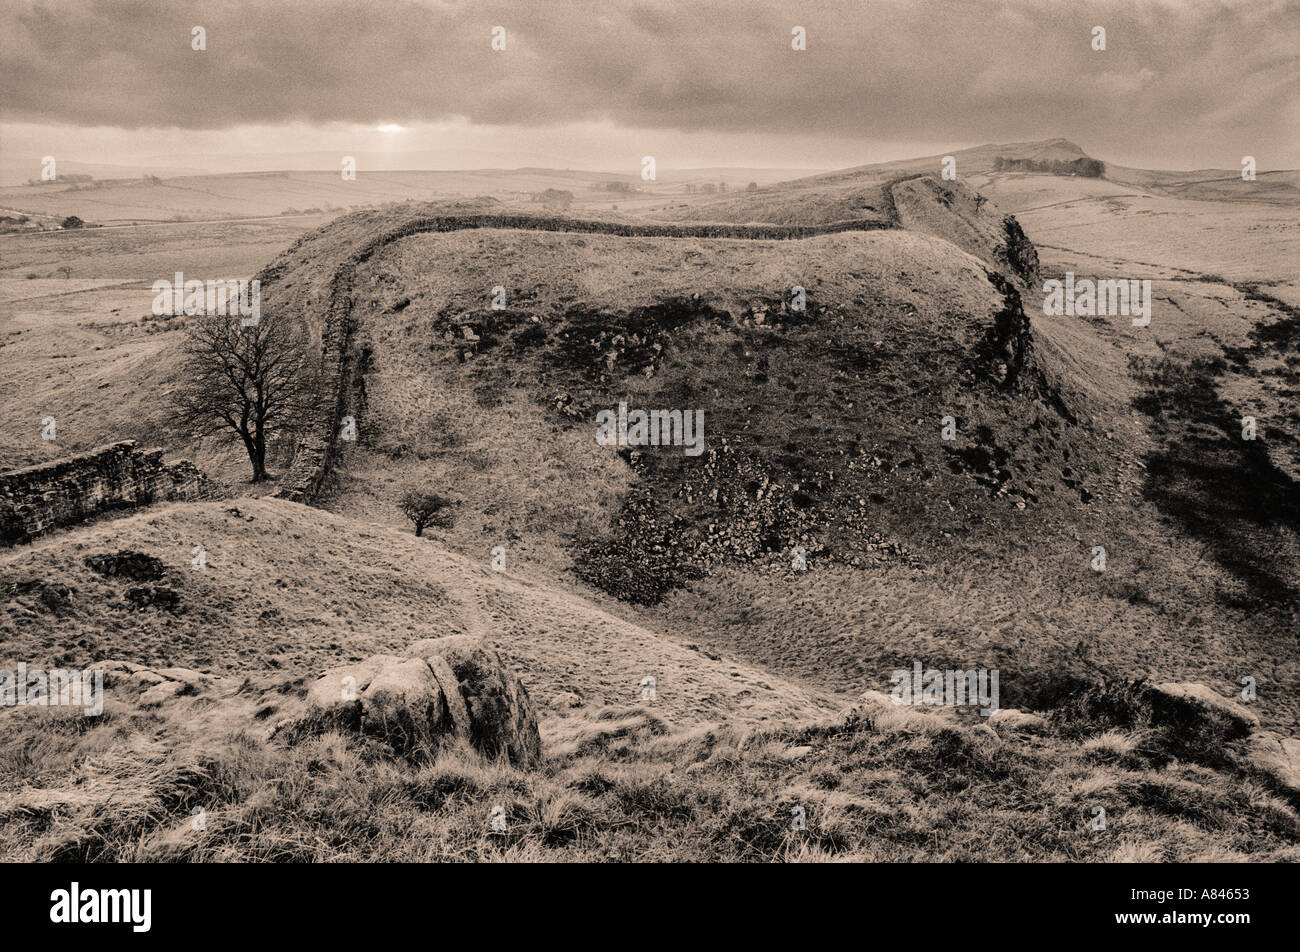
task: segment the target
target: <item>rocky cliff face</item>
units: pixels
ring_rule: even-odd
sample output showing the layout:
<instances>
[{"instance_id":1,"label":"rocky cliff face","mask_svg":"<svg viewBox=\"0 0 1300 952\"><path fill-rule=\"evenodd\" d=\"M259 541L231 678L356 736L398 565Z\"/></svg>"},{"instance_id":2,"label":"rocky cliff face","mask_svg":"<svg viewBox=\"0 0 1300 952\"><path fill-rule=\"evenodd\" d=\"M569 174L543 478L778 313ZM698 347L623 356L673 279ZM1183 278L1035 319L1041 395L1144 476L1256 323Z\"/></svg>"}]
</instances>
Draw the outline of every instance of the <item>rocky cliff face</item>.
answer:
<instances>
[{"instance_id":1,"label":"rocky cliff face","mask_svg":"<svg viewBox=\"0 0 1300 952\"><path fill-rule=\"evenodd\" d=\"M75 524L103 511L140 506L159 501L200 498L205 490L205 476L188 460L165 464L162 449L139 450L135 441L127 440L41 465L0 473L0 545L10 546L27 541L60 527Z\"/></svg>"},{"instance_id":2,"label":"rocky cliff face","mask_svg":"<svg viewBox=\"0 0 1300 952\"><path fill-rule=\"evenodd\" d=\"M962 183L944 181L934 176L922 175L897 180L887 185L892 214L899 227L931 235L949 241L1017 281L1033 287L1039 280L1037 252L1014 216L1004 215L982 195Z\"/></svg>"}]
</instances>

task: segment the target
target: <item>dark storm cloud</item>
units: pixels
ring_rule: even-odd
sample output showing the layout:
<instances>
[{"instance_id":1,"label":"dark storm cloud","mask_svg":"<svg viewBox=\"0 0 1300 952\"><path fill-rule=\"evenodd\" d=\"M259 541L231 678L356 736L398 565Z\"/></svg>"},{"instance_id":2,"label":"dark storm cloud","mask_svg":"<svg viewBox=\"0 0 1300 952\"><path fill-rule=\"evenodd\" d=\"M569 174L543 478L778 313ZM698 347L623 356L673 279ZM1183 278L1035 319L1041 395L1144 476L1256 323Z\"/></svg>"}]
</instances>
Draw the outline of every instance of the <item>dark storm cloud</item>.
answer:
<instances>
[{"instance_id":1,"label":"dark storm cloud","mask_svg":"<svg viewBox=\"0 0 1300 952\"><path fill-rule=\"evenodd\" d=\"M248 123L417 122L463 117L482 125L538 125L607 119L632 128L825 134L871 137L944 136L987 138L1035 133L1118 136L1279 136L1297 98L1296 44L1300 31L1300 5L1293 2L1081 5L1076 3L927 0L905 3L720 0L489 3L220 0L199 5L171 0L75 0L40 4L9 0L0 16L0 66L4 79L3 115L7 120L136 127L167 126L214 129ZM1090 30L1097 23L1108 28L1107 52L1090 49ZM490 29L507 27L508 52L491 52ZM791 27L807 28L808 51L790 51ZM190 51L190 29L206 27L208 51Z\"/></svg>"}]
</instances>

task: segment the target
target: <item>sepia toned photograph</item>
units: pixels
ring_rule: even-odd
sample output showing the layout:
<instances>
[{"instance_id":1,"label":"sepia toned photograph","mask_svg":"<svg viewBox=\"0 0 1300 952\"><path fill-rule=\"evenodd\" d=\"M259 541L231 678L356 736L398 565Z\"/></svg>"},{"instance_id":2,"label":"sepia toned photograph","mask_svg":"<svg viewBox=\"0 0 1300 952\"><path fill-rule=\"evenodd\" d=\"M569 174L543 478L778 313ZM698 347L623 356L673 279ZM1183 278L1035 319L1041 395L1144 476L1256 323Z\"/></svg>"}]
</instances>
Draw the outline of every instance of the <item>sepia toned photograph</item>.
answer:
<instances>
[{"instance_id":1,"label":"sepia toned photograph","mask_svg":"<svg viewBox=\"0 0 1300 952\"><path fill-rule=\"evenodd\" d=\"M1109 924L1148 913L1241 936L1234 868L1300 861L1300 6L1292 0L1058 2L1054 0L501 0L7 0L0 15L0 854L3 864L342 864L442 863L1097 865L1119 886L1094 912ZM149 932L147 897L58 872L32 919ZM1215 875L1150 873L1163 864L1209 864Z\"/></svg>"}]
</instances>

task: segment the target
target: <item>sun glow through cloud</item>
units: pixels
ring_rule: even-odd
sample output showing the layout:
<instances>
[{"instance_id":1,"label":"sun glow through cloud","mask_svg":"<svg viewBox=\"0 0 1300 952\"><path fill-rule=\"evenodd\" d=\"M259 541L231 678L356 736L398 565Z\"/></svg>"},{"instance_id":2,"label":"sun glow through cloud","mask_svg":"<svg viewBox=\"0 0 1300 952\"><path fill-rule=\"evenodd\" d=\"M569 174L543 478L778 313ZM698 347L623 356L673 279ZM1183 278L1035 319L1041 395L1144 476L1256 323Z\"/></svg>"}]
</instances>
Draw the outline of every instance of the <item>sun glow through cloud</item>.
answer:
<instances>
[{"instance_id":1,"label":"sun glow through cloud","mask_svg":"<svg viewBox=\"0 0 1300 952\"><path fill-rule=\"evenodd\" d=\"M405 127L394 123L385 123L377 126L375 131L388 134L394 134L406 131Z\"/></svg>"}]
</instances>

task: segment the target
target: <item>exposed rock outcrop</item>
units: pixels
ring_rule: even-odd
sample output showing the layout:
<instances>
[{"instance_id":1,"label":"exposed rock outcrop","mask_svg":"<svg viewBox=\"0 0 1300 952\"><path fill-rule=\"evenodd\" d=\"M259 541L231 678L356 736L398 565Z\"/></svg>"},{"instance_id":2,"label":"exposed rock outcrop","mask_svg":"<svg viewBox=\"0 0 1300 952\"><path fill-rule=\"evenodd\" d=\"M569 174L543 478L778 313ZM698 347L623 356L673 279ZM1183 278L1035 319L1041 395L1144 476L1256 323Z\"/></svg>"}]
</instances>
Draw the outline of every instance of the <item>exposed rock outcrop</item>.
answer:
<instances>
[{"instance_id":1,"label":"exposed rock outcrop","mask_svg":"<svg viewBox=\"0 0 1300 952\"><path fill-rule=\"evenodd\" d=\"M1244 738L1259 726L1258 716L1240 704L1224 697L1203 684L1166 682L1149 687L1146 698L1151 708L1151 717L1155 723L1175 728L1181 732L1218 737L1228 740Z\"/></svg>"},{"instance_id":2,"label":"exposed rock outcrop","mask_svg":"<svg viewBox=\"0 0 1300 952\"><path fill-rule=\"evenodd\" d=\"M1248 739L1246 749L1246 761L1248 765L1263 773L1285 792L1295 798L1300 798L1300 739L1283 736L1271 731L1256 731Z\"/></svg>"},{"instance_id":3,"label":"exposed rock outcrop","mask_svg":"<svg viewBox=\"0 0 1300 952\"><path fill-rule=\"evenodd\" d=\"M1005 236L1005 244L1002 252L1012 270L1022 281L1031 286L1036 286L1040 277L1038 254L1035 247L1025 234L1017 219L1011 215L1003 217L1003 228Z\"/></svg>"},{"instance_id":4,"label":"exposed rock outcrop","mask_svg":"<svg viewBox=\"0 0 1300 952\"><path fill-rule=\"evenodd\" d=\"M1039 278L1037 252L1014 217L1000 213L985 197L959 182L944 181L934 175L916 175L891 181L886 187L893 216L899 227L947 240L1025 285L1033 286Z\"/></svg>"},{"instance_id":5,"label":"exposed rock outcrop","mask_svg":"<svg viewBox=\"0 0 1300 952\"><path fill-rule=\"evenodd\" d=\"M997 731L1019 731L1032 733L1043 732L1050 728L1045 718L1037 714L1015 709L1006 708L997 710L990 715L987 720L988 725Z\"/></svg>"}]
</instances>

